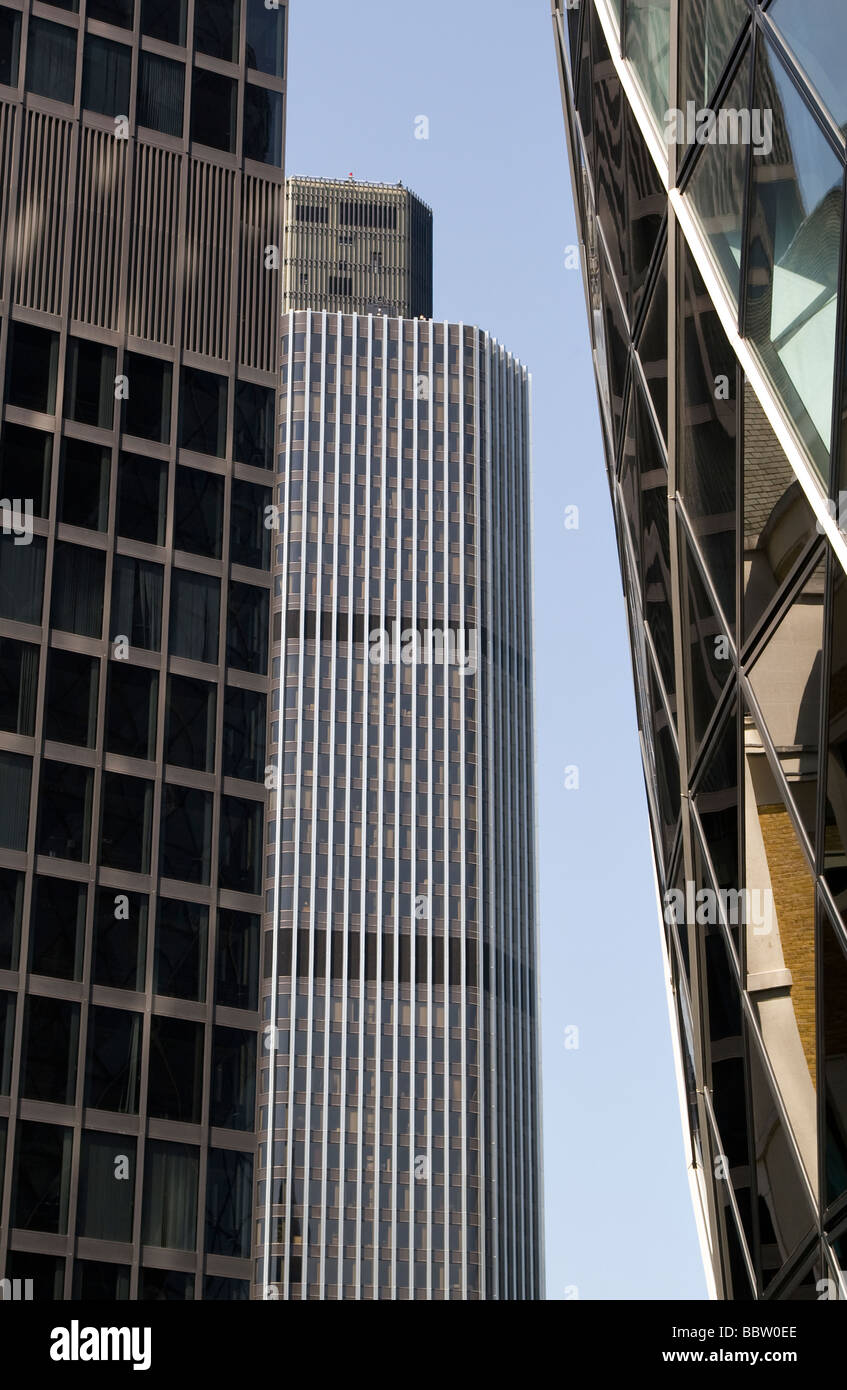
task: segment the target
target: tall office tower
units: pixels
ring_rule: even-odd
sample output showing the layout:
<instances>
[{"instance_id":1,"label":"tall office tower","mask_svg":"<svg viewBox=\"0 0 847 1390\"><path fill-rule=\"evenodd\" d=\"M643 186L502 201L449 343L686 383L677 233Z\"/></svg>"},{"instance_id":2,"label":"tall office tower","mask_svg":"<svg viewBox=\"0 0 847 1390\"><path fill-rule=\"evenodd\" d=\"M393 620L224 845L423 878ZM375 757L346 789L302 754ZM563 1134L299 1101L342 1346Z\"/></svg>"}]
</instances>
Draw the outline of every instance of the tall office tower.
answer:
<instances>
[{"instance_id":1,"label":"tall office tower","mask_svg":"<svg viewBox=\"0 0 847 1390\"><path fill-rule=\"evenodd\" d=\"M266 708L269 694L270 546L262 509L271 502L281 294L285 13L258 0L10 0L0 6L0 344L3 398L0 446L0 1231L0 1275L34 1280L34 1298L246 1298L250 1281L263 830Z\"/></svg>"},{"instance_id":2,"label":"tall office tower","mask_svg":"<svg viewBox=\"0 0 847 1390\"><path fill-rule=\"evenodd\" d=\"M403 184L389 185L291 176L286 182L286 239L284 285L284 309L384 314L408 318L432 316L432 211Z\"/></svg>"},{"instance_id":3,"label":"tall office tower","mask_svg":"<svg viewBox=\"0 0 847 1390\"><path fill-rule=\"evenodd\" d=\"M640 730L688 1132L688 1161L710 1280L723 1298L796 1299L844 1296L847 1245L847 542L838 500L846 480L844 302L845 10L841 0L697 3L585 0L577 9L554 0L553 14L607 466L629 615Z\"/></svg>"},{"instance_id":4,"label":"tall office tower","mask_svg":"<svg viewBox=\"0 0 847 1390\"><path fill-rule=\"evenodd\" d=\"M525 369L479 329L394 317L290 312L283 328L282 451L276 501L281 516L273 572L274 670L282 688L268 747L274 774L262 991L264 1041L258 1101L269 1132L258 1159L256 1296L302 1299L525 1299L542 1297L540 1216L535 924L528 379Z\"/></svg>"}]
</instances>

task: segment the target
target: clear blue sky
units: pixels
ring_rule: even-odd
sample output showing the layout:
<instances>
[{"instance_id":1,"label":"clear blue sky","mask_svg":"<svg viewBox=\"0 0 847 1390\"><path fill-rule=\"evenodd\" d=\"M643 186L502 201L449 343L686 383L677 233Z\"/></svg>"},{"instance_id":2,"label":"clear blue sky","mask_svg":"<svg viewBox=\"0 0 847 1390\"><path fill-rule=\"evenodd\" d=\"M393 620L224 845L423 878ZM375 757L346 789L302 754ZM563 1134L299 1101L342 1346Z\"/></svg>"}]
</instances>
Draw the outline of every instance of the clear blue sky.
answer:
<instances>
[{"instance_id":1,"label":"clear blue sky","mask_svg":"<svg viewBox=\"0 0 847 1390\"><path fill-rule=\"evenodd\" d=\"M624 609L603 460L580 274L564 268L564 247L576 240L548 0L320 0L291 0L286 168L292 174L406 183L432 206L435 226L435 316L482 326L524 361L533 372L538 800L541 909L544 1117L548 1298L559 1299L575 1284L582 1299L700 1299L705 1289L687 1184L666 1006ZM564 791L564 768L575 763L580 768L580 790ZM421 114L430 119L430 140L415 140L414 121ZM579 506L580 530L564 530L564 511ZM579 1027L579 1050L565 1050L567 1025Z\"/></svg>"}]
</instances>

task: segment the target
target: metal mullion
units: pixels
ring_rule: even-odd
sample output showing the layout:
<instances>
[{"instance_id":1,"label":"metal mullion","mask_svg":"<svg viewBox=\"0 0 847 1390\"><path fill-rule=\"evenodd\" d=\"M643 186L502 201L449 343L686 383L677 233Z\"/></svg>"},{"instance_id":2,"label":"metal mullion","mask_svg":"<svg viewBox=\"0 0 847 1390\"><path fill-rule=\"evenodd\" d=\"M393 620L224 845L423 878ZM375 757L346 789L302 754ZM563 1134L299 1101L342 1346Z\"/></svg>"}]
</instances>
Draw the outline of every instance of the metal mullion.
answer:
<instances>
[{"instance_id":1,"label":"metal mullion","mask_svg":"<svg viewBox=\"0 0 847 1390\"><path fill-rule=\"evenodd\" d=\"M433 1099L434 1076L433 1053L434 1019L437 1000L433 963L434 952L433 885L433 775L434 753L434 674L431 665L427 676L426 727L427 769L427 815L426 819L427 863L428 978L430 982L430 1005L427 1017L427 1103L426 1122L427 1144L427 1191L426 1214L427 1238L427 1300L432 1302L433 1248ZM427 388L429 456L427 467L427 625L430 632L434 630L434 578L433 559L435 446L434 441L434 323L430 318L427 331L428 371Z\"/></svg>"},{"instance_id":2,"label":"metal mullion","mask_svg":"<svg viewBox=\"0 0 847 1390\"><path fill-rule=\"evenodd\" d=\"M419 666L415 663L408 668L410 679L410 899L411 908L410 929L410 980L412 992L412 1015L410 1053L410 1234L409 1247L410 1299L414 1301L416 1292L416 1241L418 1218L416 1193L417 1105L416 1067L417 1063L417 1034L419 994L417 980L418 933L415 907L417 886L417 764L418 740L417 719ZM418 527L418 368L419 362L417 321L409 319L411 326L412 440L412 511L411 534L412 605L414 631L418 631L417 537ZM433 1005L431 976L428 972L425 986L427 1017L431 1015ZM425 951L427 958L431 957L429 917L427 920L427 940ZM400 401L405 406L405 395L401 379Z\"/></svg>"},{"instance_id":3,"label":"metal mullion","mask_svg":"<svg viewBox=\"0 0 847 1390\"><path fill-rule=\"evenodd\" d=\"M357 1129L356 1268L355 1277L357 1300L362 1298L362 1201L364 1128L367 1111L365 1091L366 1071L365 1042L367 1026L367 983L366 976L369 795L369 726L370 662L363 653L362 664L362 757L361 862L359 956L359 1123ZM367 416L365 431L365 473L363 517L364 540L363 613L366 630L369 621L370 607L371 396L372 380L373 315L369 315L367 321L367 337L363 332L361 341L367 350L367 388L364 400ZM353 401L351 411L351 457L358 462L358 425L359 321L355 318L353 369Z\"/></svg>"},{"instance_id":4,"label":"metal mullion","mask_svg":"<svg viewBox=\"0 0 847 1390\"><path fill-rule=\"evenodd\" d=\"M320 1219L318 1283L320 1301L326 1298L327 1202L328 1169L331 1050L330 1046L332 1013L332 931L334 824L334 769L335 747L337 620L338 472L336 465L333 504L333 575L331 583L331 647L329 659L329 740L327 808L327 876L324 963L325 1010L324 1019L324 1067ZM325 468L325 429L328 406L327 373L327 342L329 322L328 312L324 310L321 315L322 352L321 371L321 426L320 467L322 485ZM323 584L325 537L325 514L322 506L318 518L318 559L319 591ZM335 427L336 449L338 445L338 422L336 418ZM317 680L321 682L320 653ZM318 790L316 774L313 797ZM315 621L322 623L322 616Z\"/></svg>"},{"instance_id":5,"label":"metal mullion","mask_svg":"<svg viewBox=\"0 0 847 1390\"><path fill-rule=\"evenodd\" d=\"M459 872L460 894L460 1033L461 1093L460 1126L462 1196L461 1201L461 1269L462 1299L467 1301L468 1265L468 1250L467 1081L467 940L466 880L467 832L465 806L466 787L465 746L466 707L465 696L467 673L459 674L457 666L456 671L459 705L459 785L460 803L459 826L460 860ZM469 652L465 582L465 412L465 361L464 324L460 322L458 329L458 353L457 374L459 389L459 608L466 658Z\"/></svg>"},{"instance_id":6,"label":"metal mullion","mask_svg":"<svg viewBox=\"0 0 847 1390\"><path fill-rule=\"evenodd\" d=\"M383 894L384 822L385 726L385 675L381 666L377 674L379 685L379 723L377 793L377 898L379 925L376 936L376 979L375 986L376 1008L375 1065L376 1072L375 1099L374 1207L374 1300L379 1299L381 1252L380 1232L382 1203L382 1065L383 1005L386 992L383 983ZM380 540L379 619L381 633L386 633L385 601L387 526L387 464L388 318L380 318L381 372L381 401L380 406L381 458L380 486L381 498Z\"/></svg>"},{"instance_id":7,"label":"metal mullion","mask_svg":"<svg viewBox=\"0 0 847 1390\"><path fill-rule=\"evenodd\" d=\"M353 633L355 578L355 376L356 344L355 319L351 319L351 338L352 376L348 546L348 586L347 591L348 613L346 792L344 843L344 891L341 992L342 1002L340 1117L340 1160L338 1294L342 1300L344 1289L344 1239L346 1216L346 1130L347 1108L346 1072L347 1064L347 1029L349 994L348 974L351 848L350 841L350 803L352 756L352 713L354 674L354 650ZM342 380L344 368L343 332L345 316L339 314L338 322L337 421L337 437L342 429L344 395L342 389Z\"/></svg>"},{"instance_id":8,"label":"metal mullion","mask_svg":"<svg viewBox=\"0 0 847 1390\"><path fill-rule=\"evenodd\" d=\"M398 1117L400 1105L399 1023L401 1006L399 961L400 947L399 885L400 881L399 839L400 821L400 717L401 695L400 662L395 659L394 668L394 915L394 951L393 1074L394 1096L392 1115L392 1189L391 1248L391 1299L397 1300L397 1235L399 1223L397 1169L398 1139ZM398 629L402 618L401 596L402 552L402 414L399 385L402 372L402 318L394 321L397 325L397 375L398 385L397 408L396 508L395 545L395 605ZM390 321L386 320L386 332L390 333Z\"/></svg>"}]
</instances>

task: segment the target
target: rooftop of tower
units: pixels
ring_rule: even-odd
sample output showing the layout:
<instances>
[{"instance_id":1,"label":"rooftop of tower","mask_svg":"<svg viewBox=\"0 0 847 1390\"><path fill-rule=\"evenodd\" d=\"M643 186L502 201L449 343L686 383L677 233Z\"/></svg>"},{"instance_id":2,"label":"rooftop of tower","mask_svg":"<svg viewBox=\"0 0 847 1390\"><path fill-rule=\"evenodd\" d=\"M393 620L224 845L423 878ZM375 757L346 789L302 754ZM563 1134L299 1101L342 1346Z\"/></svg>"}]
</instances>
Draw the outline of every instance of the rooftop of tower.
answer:
<instances>
[{"instance_id":1,"label":"rooftop of tower","mask_svg":"<svg viewBox=\"0 0 847 1390\"><path fill-rule=\"evenodd\" d=\"M348 190L367 191L385 194L408 194L431 214L432 210L428 204L407 185L400 181L394 184L361 180L357 180L353 178L339 179L317 176L291 175L286 178L286 185L304 185L317 186L330 190Z\"/></svg>"}]
</instances>

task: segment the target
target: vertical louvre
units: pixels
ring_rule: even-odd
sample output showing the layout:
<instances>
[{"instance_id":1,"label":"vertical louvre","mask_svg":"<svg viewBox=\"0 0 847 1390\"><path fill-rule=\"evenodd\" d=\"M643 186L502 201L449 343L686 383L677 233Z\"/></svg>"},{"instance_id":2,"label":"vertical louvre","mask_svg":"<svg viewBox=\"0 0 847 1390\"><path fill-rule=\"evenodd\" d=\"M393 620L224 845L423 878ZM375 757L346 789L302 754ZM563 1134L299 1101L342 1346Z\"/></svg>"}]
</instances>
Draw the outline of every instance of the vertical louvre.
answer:
<instances>
[{"instance_id":1,"label":"vertical louvre","mask_svg":"<svg viewBox=\"0 0 847 1390\"><path fill-rule=\"evenodd\" d=\"M68 186L72 125L70 121L34 110L25 112L21 166L21 182L15 246L15 302L21 306L55 314L60 313L64 265L65 217L68 200Z\"/></svg>"},{"instance_id":2,"label":"vertical louvre","mask_svg":"<svg viewBox=\"0 0 847 1390\"><path fill-rule=\"evenodd\" d=\"M12 163L13 157L16 108L8 103L0 101L0 283L1 285L5 269L7 220L8 214L8 196L12 181Z\"/></svg>"},{"instance_id":3,"label":"vertical louvre","mask_svg":"<svg viewBox=\"0 0 847 1390\"><path fill-rule=\"evenodd\" d=\"M190 173L188 218L184 344L186 350L225 360L229 356L230 299L233 253L233 212L235 172L199 160L192 160Z\"/></svg>"},{"instance_id":4,"label":"vertical louvre","mask_svg":"<svg viewBox=\"0 0 847 1390\"><path fill-rule=\"evenodd\" d=\"M122 263L122 232L125 214L126 167L128 142L107 131L84 127L82 131L72 278L72 317L97 327L117 330L119 322Z\"/></svg>"},{"instance_id":5,"label":"vertical louvre","mask_svg":"<svg viewBox=\"0 0 847 1390\"><path fill-rule=\"evenodd\" d=\"M282 231L282 186L248 174L244 180L242 200L242 244L238 310L239 316L239 360L243 365L266 371L274 371L276 366L276 342L281 306L280 273L266 267L265 248L271 245L281 249Z\"/></svg>"},{"instance_id":6,"label":"vertical louvre","mask_svg":"<svg viewBox=\"0 0 847 1390\"><path fill-rule=\"evenodd\" d=\"M127 316L129 334L167 345L174 344L175 288L180 242L178 234L179 200L179 182L184 157L171 151L139 143L137 147L132 212L132 234Z\"/></svg>"}]
</instances>

